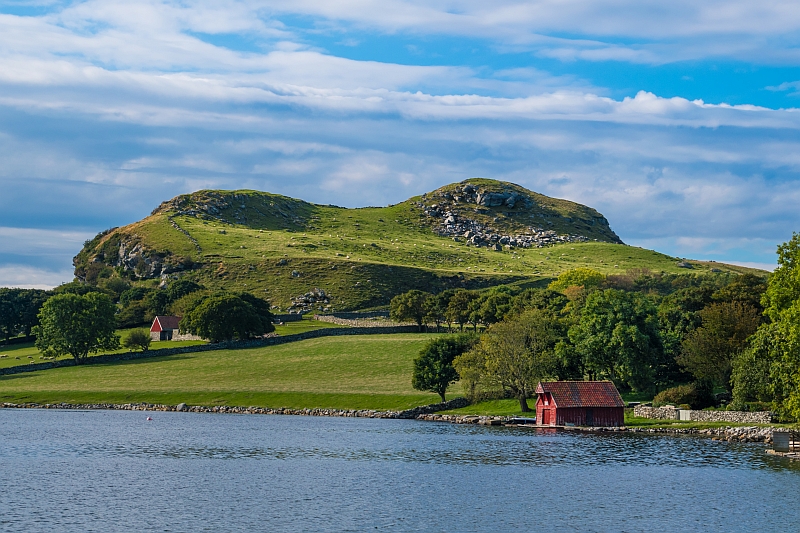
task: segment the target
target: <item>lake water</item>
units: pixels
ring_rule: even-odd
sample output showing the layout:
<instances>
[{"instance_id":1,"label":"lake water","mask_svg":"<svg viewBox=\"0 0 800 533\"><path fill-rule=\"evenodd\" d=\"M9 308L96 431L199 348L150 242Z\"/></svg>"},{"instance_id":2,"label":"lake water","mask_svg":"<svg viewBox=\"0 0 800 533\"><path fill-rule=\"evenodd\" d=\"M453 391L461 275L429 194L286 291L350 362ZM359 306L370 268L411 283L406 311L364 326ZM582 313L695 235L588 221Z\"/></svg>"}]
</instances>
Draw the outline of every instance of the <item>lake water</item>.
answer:
<instances>
[{"instance_id":1,"label":"lake water","mask_svg":"<svg viewBox=\"0 0 800 533\"><path fill-rule=\"evenodd\" d=\"M800 517L800 465L764 454L764 445L723 443L704 439L615 434L597 435L410 421L306 417L107 411L0 410L0 531L30 532L371 531L491 532L502 531L796 531Z\"/></svg>"}]
</instances>

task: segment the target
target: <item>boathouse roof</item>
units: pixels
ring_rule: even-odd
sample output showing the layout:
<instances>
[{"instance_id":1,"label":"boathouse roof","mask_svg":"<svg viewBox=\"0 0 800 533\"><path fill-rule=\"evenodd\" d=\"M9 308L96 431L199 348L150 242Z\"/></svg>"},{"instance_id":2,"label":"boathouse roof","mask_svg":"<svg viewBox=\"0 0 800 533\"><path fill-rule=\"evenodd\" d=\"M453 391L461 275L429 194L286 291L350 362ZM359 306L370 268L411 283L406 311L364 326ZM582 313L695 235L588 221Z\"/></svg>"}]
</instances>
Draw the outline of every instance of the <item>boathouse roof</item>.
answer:
<instances>
[{"instance_id":1,"label":"boathouse roof","mask_svg":"<svg viewBox=\"0 0 800 533\"><path fill-rule=\"evenodd\" d=\"M618 391L611 381L556 381L552 382L539 382L535 392L539 394L549 393L558 408L590 407L624 407L625 405Z\"/></svg>"}]
</instances>

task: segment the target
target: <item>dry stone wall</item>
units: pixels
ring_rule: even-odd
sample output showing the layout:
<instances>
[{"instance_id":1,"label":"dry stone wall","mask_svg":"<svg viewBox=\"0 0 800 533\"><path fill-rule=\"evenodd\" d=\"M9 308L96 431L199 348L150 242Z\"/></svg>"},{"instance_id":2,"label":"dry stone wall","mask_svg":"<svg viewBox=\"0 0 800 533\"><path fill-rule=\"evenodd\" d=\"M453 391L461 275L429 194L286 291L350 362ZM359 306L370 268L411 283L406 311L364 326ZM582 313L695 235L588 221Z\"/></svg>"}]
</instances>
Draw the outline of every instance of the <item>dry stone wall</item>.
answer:
<instances>
[{"instance_id":1,"label":"dry stone wall","mask_svg":"<svg viewBox=\"0 0 800 533\"><path fill-rule=\"evenodd\" d=\"M719 422L742 423L757 423L768 424L772 422L773 416L771 412L751 412L729 411L684 410L684 416L683 420L687 420L686 413L688 413L688 421L699 422ZM634 416L653 419L664 419L677 420L681 419L681 410L671 407L658 407L636 406L634 409Z\"/></svg>"},{"instance_id":2,"label":"dry stone wall","mask_svg":"<svg viewBox=\"0 0 800 533\"><path fill-rule=\"evenodd\" d=\"M373 319L367 318L345 318L333 315L314 315L314 319L320 321L345 326L363 328L397 327L408 327L409 323L401 323L378 317ZM411 326L416 329L418 326Z\"/></svg>"}]
</instances>

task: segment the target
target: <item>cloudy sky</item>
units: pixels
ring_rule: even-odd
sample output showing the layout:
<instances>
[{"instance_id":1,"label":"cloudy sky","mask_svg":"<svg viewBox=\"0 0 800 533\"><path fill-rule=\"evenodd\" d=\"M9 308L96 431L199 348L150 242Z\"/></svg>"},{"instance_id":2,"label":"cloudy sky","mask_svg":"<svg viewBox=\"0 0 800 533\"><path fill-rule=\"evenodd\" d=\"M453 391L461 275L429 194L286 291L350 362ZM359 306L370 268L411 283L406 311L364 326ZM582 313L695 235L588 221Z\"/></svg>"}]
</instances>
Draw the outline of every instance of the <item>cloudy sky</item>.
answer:
<instances>
[{"instance_id":1,"label":"cloudy sky","mask_svg":"<svg viewBox=\"0 0 800 533\"><path fill-rule=\"evenodd\" d=\"M394 203L445 184L477 176L511 181L542 193L588 204L600 210L625 242L678 256L771 266L775 261L775 247L800 229L800 7L790 2L770 0L649 1L645 0L360 0L184 1L96 0L68 2L0 1L0 286L50 287L72 279L71 258L96 232L142 219L164 199L202 188L250 188L351 207Z\"/></svg>"}]
</instances>

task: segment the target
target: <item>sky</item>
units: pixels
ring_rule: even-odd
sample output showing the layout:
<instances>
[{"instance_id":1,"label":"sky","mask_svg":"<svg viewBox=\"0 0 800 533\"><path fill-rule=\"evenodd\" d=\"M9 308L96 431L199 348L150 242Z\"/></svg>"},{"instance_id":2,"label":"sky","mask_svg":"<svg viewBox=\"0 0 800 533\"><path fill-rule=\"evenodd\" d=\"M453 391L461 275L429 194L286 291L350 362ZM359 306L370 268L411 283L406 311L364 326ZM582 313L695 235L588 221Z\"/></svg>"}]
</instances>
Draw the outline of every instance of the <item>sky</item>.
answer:
<instances>
[{"instance_id":1,"label":"sky","mask_svg":"<svg viewBox=\"0 0 800 533\"><path fill-rule=\"evenodd\" d=\"M218 1L96 0L67 2L0 0L0 286L49 288L72 279L71 258L99 231L140 220L166 199L203 188L266 190L314 202L352 207L389 205L453 182L477 176L510 181L541 193L590 205L605 215L624 242L677 256L774 268L776 247L800 228L800 4L771 0L648 1L644 0L326 0Z\"/></svg>"}]
</instances>

